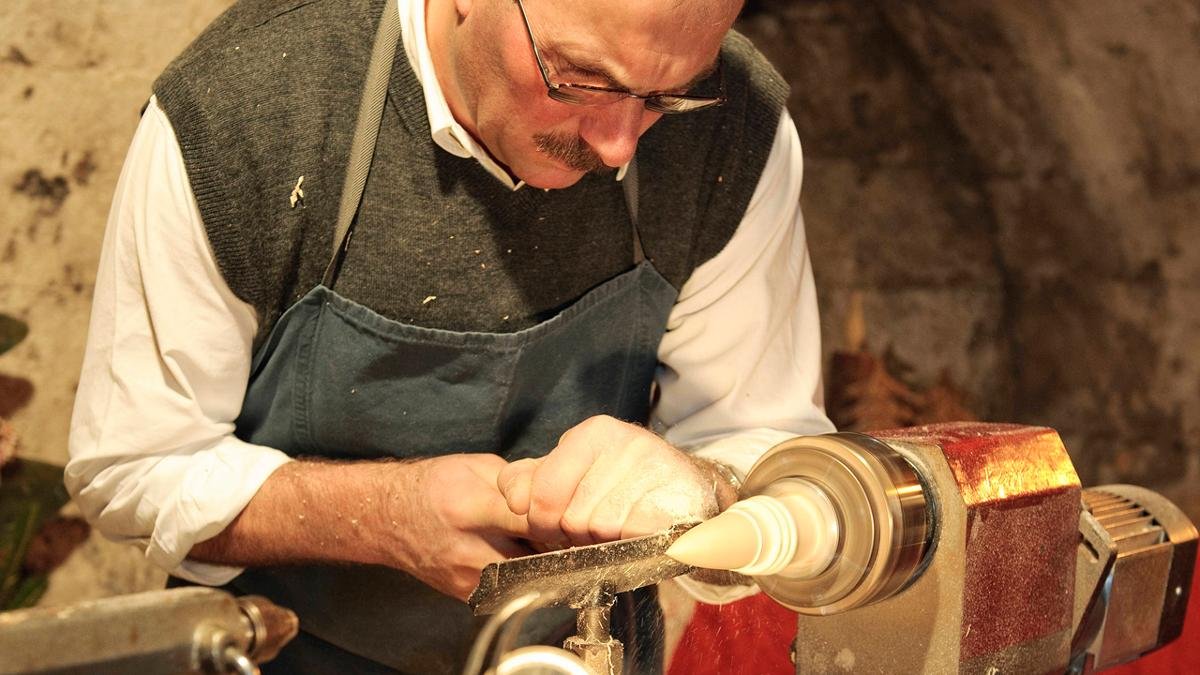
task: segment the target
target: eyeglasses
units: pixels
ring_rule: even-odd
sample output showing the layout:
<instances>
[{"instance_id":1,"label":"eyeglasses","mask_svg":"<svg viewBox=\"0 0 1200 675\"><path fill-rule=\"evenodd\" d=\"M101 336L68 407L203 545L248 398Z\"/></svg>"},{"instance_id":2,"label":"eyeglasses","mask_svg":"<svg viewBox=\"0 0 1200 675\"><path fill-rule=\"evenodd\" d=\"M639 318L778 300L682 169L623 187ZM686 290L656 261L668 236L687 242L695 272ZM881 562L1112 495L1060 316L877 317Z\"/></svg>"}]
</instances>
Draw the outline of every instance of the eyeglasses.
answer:
<instances>
[{"instance_id":1,"label":"eyeglasses","mask_svg":"<svg viewBox=\"0 0 1200 675\"><path fill-rule=\"evenodd\" d=\"M717 65L718 83L720 93L716 96L706 96L686 94L656 93L641 95L625 90L584 84L556 83L550 80L549 73L538 48L522 0L516 0L549 98L563 103L587 106L602 106L628 98L641 99L648 110L665 114L681 114L716 106L726 102L720 60Z\"/></svg>"}]
</instances>

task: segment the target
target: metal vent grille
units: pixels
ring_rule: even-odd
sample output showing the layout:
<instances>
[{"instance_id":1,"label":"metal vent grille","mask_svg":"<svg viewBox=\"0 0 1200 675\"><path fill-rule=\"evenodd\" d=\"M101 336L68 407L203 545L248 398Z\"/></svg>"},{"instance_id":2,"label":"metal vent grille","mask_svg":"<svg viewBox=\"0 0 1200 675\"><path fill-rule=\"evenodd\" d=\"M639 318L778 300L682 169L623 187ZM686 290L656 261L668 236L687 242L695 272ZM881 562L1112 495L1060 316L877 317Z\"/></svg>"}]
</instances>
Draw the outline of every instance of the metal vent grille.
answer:
<instances>
[{"instance_id":1,"label":"metal vent grille","mask_svg":"<svg viewBox=\"0 0 1200 675\"><path fill-rule=\"evenodd\" d=\"M1084 489L1082 495L1084 505L1113 540L1120 554L1160 544L1167 540L1166 533L1153 515L1140 504L1127 498L1099 489Z\"/></svg>"}]
</instances>

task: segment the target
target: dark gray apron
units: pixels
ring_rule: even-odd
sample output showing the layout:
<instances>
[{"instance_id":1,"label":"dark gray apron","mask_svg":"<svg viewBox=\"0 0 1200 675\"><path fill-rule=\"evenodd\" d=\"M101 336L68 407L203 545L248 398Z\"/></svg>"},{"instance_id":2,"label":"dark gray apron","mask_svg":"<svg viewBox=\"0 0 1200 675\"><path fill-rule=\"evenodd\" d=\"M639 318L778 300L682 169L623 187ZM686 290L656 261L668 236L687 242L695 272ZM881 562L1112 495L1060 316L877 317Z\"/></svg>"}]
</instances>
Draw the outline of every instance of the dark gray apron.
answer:
<instances>
[{"instance_id":1,"label":"dark gray apron","mask_svg":"<svg viewBox=\"0 0 1200 675\"><path fill-rule=\"evenodd\" d=\"M280 449L294 456L315 455L348 459L423 457L465 452L493 452L509 460L546 454L564 431L593 414L640 422L647 420L657 349L677 292L644 258L634 226L634 268L596 287L552 320L509 334L444 331L396 322L337 294L333 288L371 161L398 32L394 5L387 4L377 37L352 149L332 258L324 281L284 313L255 357L242 411L236 422L236 434L246 441ZM480 621L461 603L396 570L372 566L295 566L249 569L230 584L238 593L259 593L299 613L301 634L265 672L392 672L380 664L409 673L455 672L460 669ZM561 640L562 613L531 628L534 640ZM636 174L625 179L631 212L636 220ZM614 609L614 624L636 614L627 607Z\"/></svg>"}]
</instances>

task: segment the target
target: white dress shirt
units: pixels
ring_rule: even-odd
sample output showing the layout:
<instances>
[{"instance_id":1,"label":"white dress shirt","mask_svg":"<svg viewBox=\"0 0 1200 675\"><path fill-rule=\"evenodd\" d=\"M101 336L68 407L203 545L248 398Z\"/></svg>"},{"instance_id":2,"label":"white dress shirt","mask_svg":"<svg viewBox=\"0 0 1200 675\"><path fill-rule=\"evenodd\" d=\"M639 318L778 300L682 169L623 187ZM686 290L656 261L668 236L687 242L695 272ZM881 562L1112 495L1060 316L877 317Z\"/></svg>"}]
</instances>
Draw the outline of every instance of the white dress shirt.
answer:
<instances>
[{"instance_id":1,"label":"white dress shirt","mask_svg":"<svg viewBox=\"0 0 1200 675\"><path fill-rule=\"evenodd\" d=\"M270 474L291 458L278 449L250 444L232 435L247 385L257 318L252 307L235 296L218 271L172 126L153 98L135 134L117 185L100 257L88 341L71 425L66 485L90 521L111 539L139 543L153 563L177 576L210 586L227 583L242 569L184 560L193 545L219 534L245 506ZM764 170L741 223L724 250L696 269L682 288L658 351L660 399L653 413L653 424L673 445L728 464L742 477L765 449L793 435L823 433L834 429L823 412L816 296L800 211L801 149L793 123L785 109ZM453 118L434 75L425 36L423 0L398 0L405 50L423 86L433 142L448 152L479 164L512 189L521 188ZM747 592L689 584L690 590L707 601L726 601Z\"/></svg>"}]
</instances>

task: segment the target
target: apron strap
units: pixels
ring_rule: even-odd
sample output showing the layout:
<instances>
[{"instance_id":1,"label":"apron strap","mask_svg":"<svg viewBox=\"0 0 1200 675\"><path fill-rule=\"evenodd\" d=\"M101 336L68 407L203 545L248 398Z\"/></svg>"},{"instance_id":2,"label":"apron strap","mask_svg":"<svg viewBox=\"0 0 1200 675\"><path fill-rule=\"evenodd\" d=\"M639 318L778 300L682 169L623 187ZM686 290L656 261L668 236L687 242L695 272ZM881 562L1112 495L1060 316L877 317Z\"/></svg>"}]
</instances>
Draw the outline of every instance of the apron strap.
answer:
<instances>
[{"instance_id":1,"label":"apron strap","mask_svg":"<svg viewBox=\"0 0 1200 675\"><path fill-rule=\"evenodd\" d=\"M637 160L635 155L630 161L627 167L626 172L622 180L622 186L629 214L631 218L633 245L634 261L635 267L646 260L638 227L638 202L639 188L638 181Z\"/></svg>"},{"instance_id":2,"label":"apron strap","mask_svg":"<svg viewBox=\"0 0 1200 675\"><path fill-rule=\"evenodd\" d=\"M360 206L366 181L372 164L400 32L399 12L394 2L385 2L374 41L363 89L338 211L332 254L323 278L323 284L329 288L333 287L352 234L352 227Z\"/></svg>"}]
</instances>

